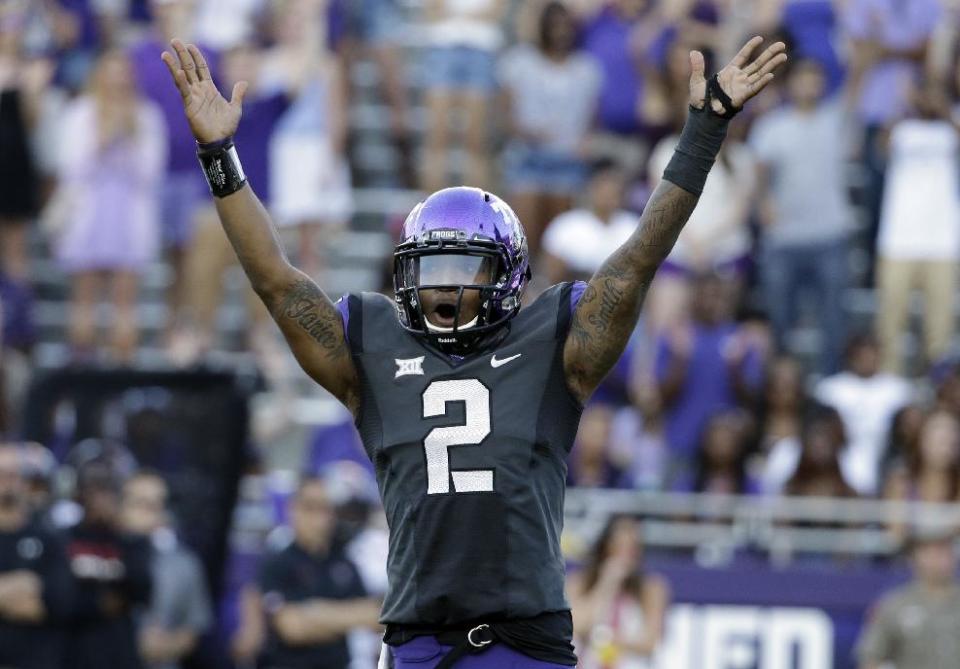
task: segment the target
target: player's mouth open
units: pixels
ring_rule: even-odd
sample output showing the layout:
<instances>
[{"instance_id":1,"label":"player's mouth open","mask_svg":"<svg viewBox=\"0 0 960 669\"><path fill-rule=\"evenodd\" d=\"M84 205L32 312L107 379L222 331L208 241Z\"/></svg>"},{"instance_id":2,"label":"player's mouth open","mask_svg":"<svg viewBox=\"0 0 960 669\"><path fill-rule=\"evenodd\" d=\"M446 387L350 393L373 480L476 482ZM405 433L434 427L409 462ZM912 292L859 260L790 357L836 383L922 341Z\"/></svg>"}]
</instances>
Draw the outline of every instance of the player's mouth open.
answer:
<instances>
[{"instance_id":1,"label":"player's mouth open","mask_svg":"<svg viewBox=\"0 0 960 669\"><path fill-rule=\"evenodd\" d=\"M436 325L442 327L453 327L455 322L456 312L456 303L439 303L433 309L430 320Z\"/></svg>"}]
</instances>

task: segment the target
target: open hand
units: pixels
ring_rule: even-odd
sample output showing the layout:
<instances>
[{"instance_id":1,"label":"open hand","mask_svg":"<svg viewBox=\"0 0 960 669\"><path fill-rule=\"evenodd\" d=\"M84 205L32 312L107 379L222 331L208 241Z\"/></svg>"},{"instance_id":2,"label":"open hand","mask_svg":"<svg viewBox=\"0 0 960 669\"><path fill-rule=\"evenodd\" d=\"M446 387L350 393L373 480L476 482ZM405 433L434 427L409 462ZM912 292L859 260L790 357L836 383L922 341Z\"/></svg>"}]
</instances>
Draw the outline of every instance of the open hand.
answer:
<instances>
[{"instance_id":1,"label":"open hand","mask_svg":"<svg viewBox=\"0 0 960 669\"><path fill-rule=\"evenodd\" d=\"M208 65L200 50L193 44L186 45L178 39L173 39L170 45L177 55L164 51L161 57L169 69L183 100L184 110L194 136L200 143L210 143L229 137L235 133L241 116L243 98L248 86L247 82L241 81L234 86L229 102L220 94L212 80Z\"/></svg>"},{"instance_id":2,"label":"open hand","mask_svg":"<svg viewBox=\"0 0 960 669\"><path fill-rule=\"evenodd\" d=\"M762 37L757 36L748 41L730 63L717 73L719 86L730 98L735 108L739 109L748 100L756 95L774 79L773 71L787 60L784 42L776 42L768 47L757 57L751 61L750 56L763 41ZM700 51L690 52L691 71L689 104L698 109L703 108L707 87L704 57ZM713 100L714 110L720 112L724 111L719 102Z\"/></svg>"}]
</instances>

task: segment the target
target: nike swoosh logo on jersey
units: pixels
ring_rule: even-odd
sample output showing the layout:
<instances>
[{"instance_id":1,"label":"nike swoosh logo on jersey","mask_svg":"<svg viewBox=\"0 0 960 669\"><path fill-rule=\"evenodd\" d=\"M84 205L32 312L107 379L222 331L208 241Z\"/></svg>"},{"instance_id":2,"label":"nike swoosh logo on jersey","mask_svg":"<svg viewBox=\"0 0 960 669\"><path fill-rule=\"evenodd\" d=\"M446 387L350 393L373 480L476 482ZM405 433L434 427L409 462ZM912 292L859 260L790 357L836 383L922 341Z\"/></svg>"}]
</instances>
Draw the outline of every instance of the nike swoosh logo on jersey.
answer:
<instances>
[{"instance_id":1,"label":"nike swoosh logo on jersey","mask_svg":"<svg viewBox=\"0 0 960 669\"><path fill-rule=\"evenodd\" d=\"M512 356L502 359L498 360L495 353L491 358L490 363L493 368L497 368L502 366L517 358L521 357L522 353L519 353Z\"/></svg>"}]
</instances>

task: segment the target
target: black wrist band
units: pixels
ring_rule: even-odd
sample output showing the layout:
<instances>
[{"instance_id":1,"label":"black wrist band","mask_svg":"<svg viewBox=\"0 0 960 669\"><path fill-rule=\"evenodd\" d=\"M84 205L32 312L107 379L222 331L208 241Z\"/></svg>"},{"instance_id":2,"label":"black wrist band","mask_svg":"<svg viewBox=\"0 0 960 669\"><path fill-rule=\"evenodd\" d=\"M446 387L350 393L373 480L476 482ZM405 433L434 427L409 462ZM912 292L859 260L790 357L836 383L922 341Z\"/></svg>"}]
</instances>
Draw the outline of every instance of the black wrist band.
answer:
<instances>
[{"instance_id":1,"label":"black wrist band","mask_svg":"<svg viewBox=\"0 0 960 669\"><path fill-rule=\"evenodd\" d=\"M208 184L210 191L214 197L223 198L241 189L247 181L239 160L232 137L222 140L209 144L198 144L197 156Z\"/></svg>"},{"instance_id":2,"label":"black wrist band","mask_svg":"<svg viewBox=\"0 0 960 669\"><path fill-rule=\"evenodd\" d=\"M229 136L222 139L207 143L203 143L198 140L197 141L198 150L207 151L223 148L234 143L233 136Z\"/></svg>"},{"instance_id":3,"label":"black wrist band","mask_svg":"<svg viewBox=\"0 0 960 669\"><path fill-rule=\"evenodd\" d=\"M706 104L703 109L689 108L687 120L676 148L674 154L664 172L663 178L698 196L702 193L707 177L726 136L729 120L711 111Z\"/></svg>"},{"instance_id":4,"label":"black wrist band","mask_svg":"<svg viewBox=\"0 0 960 669\"><path fill-rule=\"evenodd\" d=\"M725 112L721 115L714 111L713 113L725 119L731 119L743 109L735 107L732 100L721 87L718 80L718 75L714 74L708 81L707 86L707 96L706 107L710 108L710 99L716 99L724 108Z\"/></svg>"}]
</instances>

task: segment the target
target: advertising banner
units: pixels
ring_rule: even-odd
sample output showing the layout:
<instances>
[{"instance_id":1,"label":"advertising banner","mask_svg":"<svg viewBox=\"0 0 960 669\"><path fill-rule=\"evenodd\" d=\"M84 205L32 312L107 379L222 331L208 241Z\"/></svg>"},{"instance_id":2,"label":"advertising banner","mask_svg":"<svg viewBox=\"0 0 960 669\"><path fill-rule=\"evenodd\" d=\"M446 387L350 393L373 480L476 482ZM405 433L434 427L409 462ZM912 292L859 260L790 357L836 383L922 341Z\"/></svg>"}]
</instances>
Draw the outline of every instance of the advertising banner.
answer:
<instances>
[{"instance_id":1,"label":"advertising banner","mask_svg":"<svg viewBox=\"0 0 960 669\"><path fill-rule=\"evenodd\" d=\"M649 569L664 576L670 582L674 604L669 613L665 638L655 664L658 669L855 669L855 645L870 607L886 592L905 582L910 574L901 567L823 563L778 569L761 560L738 561L734 566L709 570L683 559L651 558L647 560Z\"/></svg>"}]
</instances>

